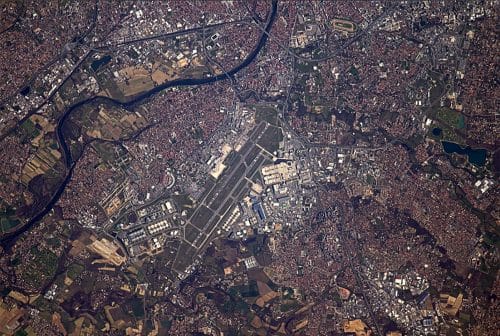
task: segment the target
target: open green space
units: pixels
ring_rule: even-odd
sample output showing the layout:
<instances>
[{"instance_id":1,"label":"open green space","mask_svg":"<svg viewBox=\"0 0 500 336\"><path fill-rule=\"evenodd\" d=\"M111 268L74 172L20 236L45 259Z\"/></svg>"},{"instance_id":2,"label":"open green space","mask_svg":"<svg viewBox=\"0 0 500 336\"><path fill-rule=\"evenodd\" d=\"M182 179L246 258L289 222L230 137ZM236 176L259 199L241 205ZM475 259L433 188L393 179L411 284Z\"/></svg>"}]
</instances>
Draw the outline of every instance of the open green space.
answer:
<instances>
[{"instance_id":1,"label":"open green space","mask_svg":"<svg viewBox=\"0 0 500 336\"><path fill-rule=\"evenodd\" d=\"M24 143L28 143L26 142L30 141L36 137L40 134L40 132L36 127L36 125L30 120L28 119L22 123L19 128L21 142Z\"/></svg>"},{"instance_id":2,"label":"open green space","mask_svg":"<svg viewBox=\"0 0 500 336\"><path fill-rule=\"evenodd\" d=\"M47 241L48 245L53 246L51 247L58 248L60 245L61 247L61 242L59 238L55 237L51 237L53 238L48 238Z\"/></svg>"},{"instance_id":3,"label":"open green space","mask_svg":"<svg viewBox=\"0 0 500 336\"><path fill-rule=\"evenodd\" d=\"M260 155L255 162L251 167L248 172L247 171L246 177L250 179L259 169L261 165L265 163L266 159L264 156Z\"/></svg>"},{"instance_id":4,"label":"open green space","mask_svg":"<svg viewBox=\"0 0 500 336\"><path fill-rule=\"evenodd\" d=\"M75 279L85 270L84 266L76 263L70 264L66 272L66 275L70 278L74 280Z\"/></svg>"},{"instance_id":5,"label":"open green space","mask_svg":"<svg viewBox=\"0 0 500 336\"><path fill-rule=\"evenodd\" d=\"M206 224L209 218L211 218L214 212L204 205L200 206L202 207L199 207L197 211L196 211L191 219L191 223L196 227L201 230L203 229L203 228Z\"/></svg>"},{"instance_id":6,"label":"open green space","mask_svg":"<svg viewBox=\"0 0 500 336\"><path fill-rule=\"evenodd\" d=\"M116 100L121 102L125 102L131 99L131 97L126 97L124 94L116 84L111 78L113 78L113 76L105 71L103 71L96 76L98 80L100 86L108 92L110 97Z\"/></svg>"},{"instance_id":7,"label":"open green space","mask_svg":"<svg viewBox=\"0 0 500 336\"><path fill-rule=\"evenodd\" d=\"M108 143L101 143L97 142L92 144L92 146L97 152L100 157L106 162L113 162L117 160L118 158L116 151L114 146Z\"/></svg>"},{"instance_id":8,"label":"open green space","mask_svg":"<svg viewBox=\"0 0 500 336\"><path fill-rule=\"evenodd\" d=\"M185 228L185 236L186 240L192 243L200 233L200 230L199 230L192 225L191 224L187 224Z\"/></svg>"},{"instance_id":9,"label":"open green space","mask_svg":"<svg viewBox=\"0 0 500 336\"><path fill-rule=\"evenodd\" d=\"M359 73L357 69L354 65L352 65L349 70L349 73L354 77L356 81L359 81L360 79Z\"/></svg>"},{"instance_id":10,"label":"open green space","mask_svg":"<svg viewBox=\"0 0 500 336\"><path fill-rule=\"evenodd\" d=\"M160 323L161 327L167 330L169 330L171 328L172 322L171 320L165 319L163 320L161 320Z\"/></svg>"},{"instance_id":11,"label":"open green space","mask_svg":"<svg viewBox=\"0 0 500 336\"><path fill-rule=\"evenodd\" d=\"M49 250L45 249L40 250L37 246L33 246L31 250L31 254L33 255L33 259L25 266L19 266L23 268L21 271L21 277L28 283L35 287L39 287L48 279L54 275L57 269L57 265L58 259L56 255Z\"/></svg>"},{"instance_id":12,"label":"open green space","mask_svg":"<svg viewBox=\"0 0 500 336\"><path fill-rule=\"evenodd\" d=\"M245 158L245 162L247 165L251 164L254 159L256 158L260 151L260 148L256 147L253 147Z\"/></svg>"},{"instance_id":13,"label":"open green space","mask_svg":"<svg viewBox=\"0 0 500 336\"><path fill-rule=\"evenodd\" d=\"M95 60L91 63L91 67L93 71L98 72L101 68L105 66L111 61L112 57L109 55L104 55L104 56L100 58Z\"/></svg>"},{"instance_id":14,"label":"open green space","mask_svg":"<svg viewBox=\"0 0 500 336\"><path fill-rule=\"evenodd\" d=\"M233 191L232 194L233 197L238 195L241 191L245 187L247 183L246 179L242 179Z\"/></svg>"},{"instance_id":15,"label":"open green space","mask_svg":"<svg viewBox=\"0 0 500 336\"><path fill-rule=\"evenodd\" d=\"M294 310L299 308L300 306L300 305L297 301L293 300L287 300L286 302L280 305L280 311L282 312L286 312Z\"/></svg>"},{"instance_id":16,"label":"open green space","mask_svg":"<svg viewBox=\"0 0 500 336\"><path fill-rule=\"evenodd\" d=\"M376 182L374 177L372 175L368 174L366 177L366 182L371 185L375 185L375 181Z\"/></svg>"},{"instance_id":17,"label":"open green space","mask_svg":"<svg viewBox=\"0 0 500 336\"><path fill-rule=\"evenodd\" d=\"M462 137L461 133L456 131L465 128L465 117L458 112L451 109L445 107L441 107L431 112L430 117L436 119L438 124L437 128L441 129L441 134L433 134L433 128L429 129L427 136L434 139L439 140L449 141L458 143L462 143L464 140Z\"/></svg>"},{"instance_id":18,"label":"open green space","mask_svg":"<svg viewBox=\"0 0 500 336\"><path fill-rule=\"evenodd\" d=\"M173 269L177 270L178 271L184 271L192 262L197 252L196 250L187 243L182 241L179 247L176 259L173 265Z\"/></svg>"},{"instance_id":19,"label":"open green space","mask_svg":"<svg viewBox=\"0 0 500 336\"><path fill-rule=\"evenodd\" d=\"M223 214L230 208L234 201L234 199L230 198L228 198L225 202L224 204L219 211L220 214ZM219 217L220 219L220 216L216 216Z\"/></svg>"},{"instance_id":20,"label":"open green space","mask_svg":"<svg viewBox=\"0 0 500 336\"><path fill-rule=\"evenodd\" d=\"M254 280L250 280L248 284L249 285L242 285L231 287L228 291L231 296L235 297L239 296L244 298L251 297L255 297L259 296L259 290L258 292L257 282Z\"/></svg>"},{"instance_id":21,"label":"open green space","mask_svg":"<svg viewBox=\"0 0 500 336\"><path fill-rule=\"evenodd\" d=\"M353 30L354 28L354 24L346 22L335 22L335 26L342 28Z\"/></svg>"},{"instance_id":22,"label":"open green space","mask_svg":"<svg viewBox=\"0 0 500 336\"><path fill-rule=\"evenodd\" d=\"M273 153L278 150L279 146L279 141L280 143L283 139L283 135L281 129L277 127L273 126L269 126L263 134L259 140L258 143L261 147L265 148L268 152Z\"/></svg>"},{"instance_id":23,"label":"open green space","mask_svg":"<svg viewBox=\"0 0 500 336\"><path fill-rule=\"evenodd\" d=\"M439 136L437 136L432 133L432 129L428 130L427 136L436 140L441 140L454 142L459 143L463 142L463 140L452 128L445 125L442 126L442 134Z\"/></svg>"},{"instance_id":24,"label":"open green space","mask_svg":"<svg viewBox=\"0 0 500 336\"><path fill-rule=\"evenodd\" d=\"M0 216L0 231L4 233L5 232L7 232L15 227L20 224L20 220L19 219L5 216Z\"/></svg>"},{"instance_id":25,"label":"open green space","mask_svg":"<svg viewBox=\"0 0 500 336\"><path fill-rule=\"evenodd\" d=\"M29 333L25 330L23 329L19 329L21 330L16 331L14 335L15 336L27 336L28 334Z\"/></svg>"},{"instance_id":26,"label":"open green space","mask_svg":"<svg viewBox=\"0 0 500 336\"><path fill-rule=\"evenodd\" d=\"M315 69L312 68L317 64L316 62L298 61L295 65L296 69L300 72L305 73L311 72Z\"/></svg>"},{"instance_id":27,"label":"open green space","mask_svg":"<svg viewBox=\"0 0 500 336\"><path fill-rule=\"evenodd\" d=\"M259 124L258 124L251 133L249 137L251 140L256 141L259 136L264 129L266 125L267 124L263 122ZM248 150L253 144L250 142L245 143L245 144L240 151L242 154L243 156L246 152L246 150Z\"/></svg>"},{"instance_id":28,"label":"open green space","mask_svg":"<svg viewBox=\"0 0 500 336\"><path fill-rule=\"evenodd\" d=\"M438 104L439 101L445 92L445 88L443 84L439 82L438 82L430 88L429 96L431 104Z\"/></svg>"},{"instance_id":29,"label":"open green space","mask_svg":"<svg viewBox=\"0 0 500 336\"><path fill-rule=\"evenodd\" d=\"M180 194L178 195L172 195L172 199L178 209L182 212L182 211L186 211L188 216L190 216L194 211L194 205L193 201L188 194Z\"/></svg>"},{"instance_id":30,"label":"open green space","mask_svg":"<svg viewBox=\"0 0 500 336\"><path fill-rule=\"evenodd\" d=\"M245 301L241 300L229 300L225 302L221 308L221 311L225 313L230 313L239 312L240 314L244 314L248 312L249 310L249 306Z\"/></svg>"},{"instance_id":31,"label":"open green space","mask_svg":"<svg viewBox=\"0 0 500 336\"><path fill-rule=\"evenodd\" d=\"M257 106L256 109L255 121L257 123L261 121L265 121L272 125L277 125L278 121L278 112L274 107L266 106Z\"/></svg>"},{"instance_id":32,"label":"open green space","mask_svg":"<svg viewBox=\"0 0 500 336\"><path fill-rule=\"evenodd\" d=\"M15 209L7 204L5 203L0 199L0 232L6 232L12 229L21 223L20 222L20 221L15 214Z\"/></svg>"},{"instance_id":33,"label":"open green space","mask_svg":"<svg viewBox=\"0 0 500 336\"><path fill-rule=\"evenodd\" d=\"M129 311L137 318L142 318L144 315L144 309L143 300L139 298L135 297L128 301L126 305Z\"/></svg>"}]
</instances>

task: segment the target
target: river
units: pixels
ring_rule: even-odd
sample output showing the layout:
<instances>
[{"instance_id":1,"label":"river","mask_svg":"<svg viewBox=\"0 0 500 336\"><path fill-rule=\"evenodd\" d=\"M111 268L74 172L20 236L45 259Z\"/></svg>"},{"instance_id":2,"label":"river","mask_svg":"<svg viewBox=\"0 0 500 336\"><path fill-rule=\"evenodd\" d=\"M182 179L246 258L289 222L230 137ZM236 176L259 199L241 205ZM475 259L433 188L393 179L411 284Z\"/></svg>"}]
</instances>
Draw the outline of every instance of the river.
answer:
<instances>
[{"instance_id":1,"label":"river","mask_svg":"<svg viewBox=\"0 0 500 336\"><path fill-rule=\"evenodd\" d=\"M277 12L277 0L273 0L270 14L266 23L265 32L261 36L253 51L237 66L226 73L228 74L221 74L216 76L204 78L190 78L174 80L158 86L142 94L127 102L122 102L112 98L96 96L77 103L69 107L64 113L57 124L56 131L58 141L63 154L66 166L68 170L66 177L43 210L36 215L19 229L3 236L0 241L2 246L5 250L10 250L20 235L28 230L42 219L51 211L60 198L71 178L76 163L73 159L63 134L63 127L65 122L74 110L97 99L110 102L124 107L128 107L170 87L183 86L190 86L208 84L218 81L228 79L228 75L232 76L248 66L253 62L267 41L268 35L275 20Z\"/></svg>"}]
</instances>

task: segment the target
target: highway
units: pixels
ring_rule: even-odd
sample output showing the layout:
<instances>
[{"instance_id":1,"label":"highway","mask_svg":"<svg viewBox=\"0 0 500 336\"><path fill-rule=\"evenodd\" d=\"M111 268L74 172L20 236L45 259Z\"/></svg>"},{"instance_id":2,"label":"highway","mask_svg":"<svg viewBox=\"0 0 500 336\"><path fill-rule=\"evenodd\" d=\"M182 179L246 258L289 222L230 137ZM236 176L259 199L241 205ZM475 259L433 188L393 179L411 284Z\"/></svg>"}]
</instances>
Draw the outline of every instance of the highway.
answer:
<instances>
[{"instance_id":1,"label":"highway","mask_svg":"<svg viewBox=\"0 0 500 336\"><path fill-rule=\"evenodd\" d=\"M185 29L176 31L150 35L138 38L134 38L113 43L103 44L94 48L95 51L106 50L110 48L118 47L122 46L150 40L154 40L162 38L169 38L188 34L200 31L205 31L214 28L216 28L231 24L235 24L245 22L249 22L251 18L243 18L243 19L224 22L203 26Z\"/></svg>"},{"instance_id":2,"label":"highway","mask_svg":"<svg viewBox=\"0 0 500 336\"><path fill-rule=\"evenodd\" d=\"M290 48L286 46L281 43L277 42L270 32L265 31L263 27L258 23L252 20L252 24L258 27L265 34L272 40L274 40L277 45L283 49L293 57L300 60L308 62L320 62L331 59L336 57L348 47L363 36L372 30L382 20L387 17L398 4L399 3L395 2L390 7L386 8L383 12L367 25L367 27L359 32L347 41L338 47L336 51L330 55L324 57L316 58L310 58L304 57L300 55L295 52Z\"/></svg>"},{"instance_id":3,"label":"highway","mask_svg":"<svg viewBox=\"0 0 500 336\"><path fill-rule=\"evenodd\" d=\"M62 115L57 123L56 132L59 145L63 151L66 167L68 172L64 180L50 198L42 210L28 220L26 224L2 236L0 240L3 247L8 250L12 247L19 235L28 230L46 216L57 202L71 179L73 170L76 164L72 157L62 131L65 121L78 107L96 100L101 99L124 106L128 106L141 101L167 88L175 86L191 86L207 84L222 80L227 80L226 74L222 74L208 78L196 78L175 80L156 87L139 95L132 100L127 102L123 102L106 97L95 96L85 100L76 103L68 107ZM253 62L267 42L268 36L263 33L259 38L255 47L251 53L237 66L226 72L231 76L245 68ZM277 1L273 0L271 9L268 14L265 32L270 31L276 18L277 8ZM85 59L91 55L91 50L88 55L79 60L79 65ZM73 72L79 67L75 67L72 71ZM58 91L54 90L53 94Z\"/></svg>"}]
</instances>

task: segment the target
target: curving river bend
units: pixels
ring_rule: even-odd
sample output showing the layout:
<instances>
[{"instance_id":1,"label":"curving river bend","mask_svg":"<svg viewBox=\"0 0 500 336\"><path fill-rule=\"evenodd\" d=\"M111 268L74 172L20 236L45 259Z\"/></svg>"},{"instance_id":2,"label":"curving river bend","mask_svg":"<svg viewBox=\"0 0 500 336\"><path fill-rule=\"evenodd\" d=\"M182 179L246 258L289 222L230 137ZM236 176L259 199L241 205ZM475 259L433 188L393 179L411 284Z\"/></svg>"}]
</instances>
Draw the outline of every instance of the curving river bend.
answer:
<instances>
[{"instance_id":1,"label":"curving river bend","mask_svg":"<svg viewBox=\"0 0 500 336\"><path fill-rule=\"evenodd\" d=\"M57 139L63 154L65 162L68 172L65 178L43 210L42 210L19 229L3 236L0 240L2 247L6 250L10 250L17 240L20 235L27 231L47 215L53 208L60 198L71 178L76 163L73 159L63 134L63 127L65 122L74 110L81 106L92 102L98 99L116 104L124 107L128 107L170 87L181 86L190 86L208 84L218 81L225 80L239 72L253 62L268 40L268 34L275 20L277 12L277 0L273 0L270 14L267 19L265 30L261 35L254 49L239 65L223 74L211 77L203 78L190 78L174 80L158 86L136 97L132 100L125 103L112 98L96 96L77 103L69 107L64 113L58 122L56 129Z\"/></svg>"}]
</instances>

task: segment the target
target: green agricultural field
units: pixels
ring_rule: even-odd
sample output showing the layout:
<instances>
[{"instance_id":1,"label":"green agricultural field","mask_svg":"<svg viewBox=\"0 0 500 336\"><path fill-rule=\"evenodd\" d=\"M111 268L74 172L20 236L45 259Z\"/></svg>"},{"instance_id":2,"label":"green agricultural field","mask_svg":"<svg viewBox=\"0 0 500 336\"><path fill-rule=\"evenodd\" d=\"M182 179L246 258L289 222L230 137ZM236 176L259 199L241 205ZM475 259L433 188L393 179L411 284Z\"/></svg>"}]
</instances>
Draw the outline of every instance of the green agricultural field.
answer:
<instances>
[{"instance_id":1,"label":"green agricultural field","mask_svg":"<svg viewBox=\"0 0 500 336\"><path fill-rule=\"evenodd\" d=\"M229 294L234 297L238 297L239 296L245 298L251 297L255 297L259 296L259 293L256 281L252 280L250 281L249 281L248 285L242 285L231 287L229 290Z\"/></svg>"},{"instance_id":2,"label":"green agricultural field","mask_svg":"<svg viewBox=\"0 0 500 336\"><path fill-rule=\"evenodd\" d=\"M3 207L0 199L0 232L6 232L10 230L20 224L20 220L15 216L15 210L9 206L3 205Z\"/></svg>"}]
</instances>

